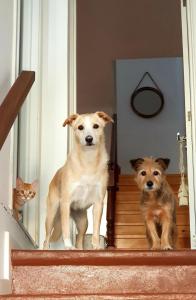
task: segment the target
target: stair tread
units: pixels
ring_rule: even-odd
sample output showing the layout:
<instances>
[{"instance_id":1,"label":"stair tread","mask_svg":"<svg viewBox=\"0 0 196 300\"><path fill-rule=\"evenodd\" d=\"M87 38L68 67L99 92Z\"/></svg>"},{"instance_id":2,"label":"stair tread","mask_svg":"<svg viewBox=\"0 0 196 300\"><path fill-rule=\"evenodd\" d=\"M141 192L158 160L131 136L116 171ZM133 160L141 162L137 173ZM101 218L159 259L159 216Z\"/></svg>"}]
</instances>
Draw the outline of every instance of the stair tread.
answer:
<instances>
[{"instance_id":1,"label":"stair tread","mask_svg":"<svg viewBox=\"0 0 196 300\"><path fill-rule=\"evenodd\" d=\"M135 175L131 174L121 174L119 177L119 182L118 180L119 185L130 185L135 186L136 184L135 179ZM180 174L168 174L167 173L166 178L170 185L175 185L180 184Z\"/></svg>"},{"instance_id":2,"label":"stair tread","mask_svg":"<svg viewBox=\"0 0 196 300\"><path fill-rule=\"evenodd\" d=\"M92 295L85 294L79 295L39 295L6 295L2 296L1 294L0 299L5 299L9 300L14 299L18 300L23 299L29 300L33 299L42 300L40 299L49 300L55 299L72 300L97 300L95 299L105 300L137 300L182 300L180 299L187 300L195 300L196 298L196 293L171 293L173 292L165 294L145 294L147 295L141 294L124 293L122 294L108 294L96 295L98 294Z\"/></svg>"},{"instance_id":3,"label":"stair tread","mask_svg":"<svg viewBox=\"0 0 196 300\"><path fill-rule=\"evenodd\" d=\"M146 235L141 233L142 234L115 234L115 238L122 239L143 239L145 238L146 240ZM178 236L178 240L179 239L189 238L188 234L187 236Z\"/></svg>"},{"instance_id":4,"label":"stair tread","mask_svg":"<svg viewBox=\"0 0 196 300\"><path fill-rule=\"evenodd\" d=\"M111 291L113 295L119 294L117 298L119 300L121 295L147 295L155 294L158 296L178 291L179 295L187 292L187 285L190 293L196 293L195 279L196 269L196 251L189 250L173 251L151 251L145 250L135 251L131 251L127 248L131 245L127 242L125 249L109 251L108 250L94 251L44 251L40 250L28 251L22 251L20 250L12 252L13 274L13 294L18 295L38 295L38 297L44 294L58 299L58 295L64 295L73 297L76 294L84 299L87 294L93 299L92 295L104 296L104 300L106 295L110 296ZM143 249L147 249L147 244L145 239L142 243ZM179 271L184 275L179 277ZM189 244L184 242L182 247ZM135 248L139 246L139 244L134 244ZM119 246L121 241L117 241ZM114 296L110 299L115 299ZM163 298L158 297L159 300Z\"/></svg>"},{"instance_id":5,"label":"stair tread","mask_svg":"<svg viewBox=\"0 0 196 300\"><path fill-rule=\"evenodd\" d=\"M18 266L28 266L67 265L135 265L141 265L146 264L153 265L162 265L166 264L177 265L196 265L196 251L191 250L169 251L134 251L112 250L32 250L12 250L12 263L13 267Z\"/></svg>"},{"instance_id":6,"label":"stair tread","mask_svg":"<svg viewBox=\"0 0 196 300\"><path fill-rule=\"evenodd\" d=\"M141 215L141 212L138 210L137 212L136 210L134 211L121 210L117 210L116 213L118 215ZM178 211L177 215L187 215L187 212L185 211Z\"/></svg>"}]
</instances>

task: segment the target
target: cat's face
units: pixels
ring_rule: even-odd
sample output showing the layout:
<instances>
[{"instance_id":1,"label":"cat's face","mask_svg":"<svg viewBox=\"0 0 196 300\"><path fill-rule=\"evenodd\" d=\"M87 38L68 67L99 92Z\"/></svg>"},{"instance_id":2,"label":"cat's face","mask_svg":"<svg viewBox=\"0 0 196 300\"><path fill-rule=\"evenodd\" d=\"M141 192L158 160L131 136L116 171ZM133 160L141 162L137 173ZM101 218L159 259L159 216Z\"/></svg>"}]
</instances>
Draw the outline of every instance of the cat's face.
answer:
<instances>
[{"instance_id":1,"label":"cat's face","mask_svg":"<svg viewBox=\"0 0 196 300\"><path fill-rule=\"evenodd\" d=\"M16 183L16 192L17 196L21 198L22 200L26 200L26 201L30 200L35 197L37 191L37 187L38 183L39 182L35 181L34 182L30 184L28 183L24 183L21 178L17 178Z\"/></svg>"}]
</instances>

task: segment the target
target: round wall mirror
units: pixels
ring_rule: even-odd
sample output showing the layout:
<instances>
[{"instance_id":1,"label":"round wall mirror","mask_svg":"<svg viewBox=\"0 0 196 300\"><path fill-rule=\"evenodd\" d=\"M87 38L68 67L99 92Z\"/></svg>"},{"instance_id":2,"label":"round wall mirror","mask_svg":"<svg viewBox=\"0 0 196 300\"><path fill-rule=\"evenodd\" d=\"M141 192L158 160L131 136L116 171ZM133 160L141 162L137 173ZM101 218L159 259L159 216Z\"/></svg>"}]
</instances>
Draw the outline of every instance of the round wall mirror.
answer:
<instances>
[{"instance_id":1,"label":"round wall mirror","mask_svg":"<svg viewBox=\"0 0 196 300\"><path fill-rule=\"evenodd\" d=\"M159 114L163 108L164 104L164 99L163 95L160 90L157 89L152 87L143 87L138 89L132 94L131 99L131 106L134 112L138 115L145 118L150 118L155 116Z\"/></svg>"}]
</instances>

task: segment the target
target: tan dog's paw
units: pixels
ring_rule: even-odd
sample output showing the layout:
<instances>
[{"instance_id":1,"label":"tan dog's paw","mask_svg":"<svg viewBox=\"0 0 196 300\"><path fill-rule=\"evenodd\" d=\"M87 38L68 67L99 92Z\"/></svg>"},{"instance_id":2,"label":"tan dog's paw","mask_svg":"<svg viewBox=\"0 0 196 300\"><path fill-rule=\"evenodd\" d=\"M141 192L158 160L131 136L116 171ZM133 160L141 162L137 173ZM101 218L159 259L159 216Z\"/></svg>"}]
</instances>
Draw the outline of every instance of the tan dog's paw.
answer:
<instances>
[{"instance_id":1,"label":"tan dog's paw","mask_svg":"<svg viewBox=\"0 0 196 300\"><path fill-rule=\"evenodd\" d=\"M83 246L78 246L78 245L74 248L77 250L83 250L84 249Z\"/></svg>"},{"instance_id":2,"label":"tan dog's paw","mask_svg":"<svg viewBox=\"0 0 196 300\"><path fill-rule=\"evenodd\" d=\"M99 245L94 245L92 244L93 251L94 250L98 250L102 249L100 245L98 244Z\"/></svg>"},{"instance_id":3,"label":"tan dog's paw","mask_svg":"<svg viewBox=\"0 0 196 300\"><path fill-rule=\"evenodd\" d=\"M98 250L101 249L100 244L99 236L98 238L96 237L92 237L92 247L94 250Z\"/></svg>"},{"instance_id":4,"label":"tan dog's paw","mask_svg":"<svg viewBox=\"0 0 196 300\"><path fill-rule=\"evenodd\" d=\"M72 250L76 249L73 245L70 239L64 239L64 246L66 250Z\"/></svg>"},{"instance_id":5,"label":"tan dog's paw","mask_svg":"<svg viewBox=\"0 0 196 300\"><path fill-rule=\"evenodd\" d=\"M44 250L49 250L49 242L45 241L44 240L43 249Z\"/></svg>"},{"instance_id":6,"label":"tan dog's paw","mask_svg":"<svg viewBox=\"0 0 196 300\"><path fill-rule=\"evenodd\" d=\"M69 247L68 248L66 245L65 250L77 250L73 245Z\"/></svg>"},{"instance_id":7,"label":"tan dog's paw","mask_svg":"<svg viewBox=\"0 0 196 300\"><path fill-rule=\"evenodd\" d=\"M65 245L65 250L77 250L77 248L71 244L72 245Z\"/></svg>"}]
</instances>

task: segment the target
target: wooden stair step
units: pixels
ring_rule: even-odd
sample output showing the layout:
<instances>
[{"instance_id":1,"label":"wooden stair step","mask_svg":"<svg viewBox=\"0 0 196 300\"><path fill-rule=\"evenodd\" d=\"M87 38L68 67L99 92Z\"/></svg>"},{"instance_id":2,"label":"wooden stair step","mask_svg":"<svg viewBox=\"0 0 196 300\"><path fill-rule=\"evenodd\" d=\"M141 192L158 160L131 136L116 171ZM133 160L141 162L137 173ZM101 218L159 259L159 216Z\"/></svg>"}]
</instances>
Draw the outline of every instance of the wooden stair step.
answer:
<instances>
[{"instance_id":1,"label":"wooden stair step","mask_svg":"<svg viewBox=\"0 0 196 300\"><path fill-rule=\"evenodd\" d=\"M128 299L170 299L168 295L172 296L172 299L183 299L174 297L177 295L196 295L196 286L195 282L196 274L196 251L128 251L122 250L106 251L43 251L39 250L31 251L21 251L17 250L12 252L13 286L13 296L18 297L18 295L26 299L36 297L41 300L44 294L46 299L52 299L59 296L73 300L75 295L79 300L82 295L84 300L86 296L90 299L126 299L124 296Z\"/></svg>"},{"instance_id":2,"label":"wooden stair step","mask_svg":"<svg viewBox=\"0 0 196 300\"><path fill-rule=\"evenodd\" d=\"M135 211L119 210L117 212L116 210L116 215L134 215L143 217L142 216L142 215L140 211L139 210ZM188 217L187 211L180 210L177 214L176 216L177 218L181 216L182 215Z\"/></svg>"},{"instance_id":3,"label":"wooden stair step","mask_svg":"<svg viewBox=\"0 0 196 300\"><path fill-rule=\"evenodd\" d=\"M135 203L130 203L124 202L126 203L121 203L117 202L115 208L116 212L121 211L140 211L140 204L139 202ZM187 206L177 206L176 208L176 212L178 213L183 212L188 214L189 212L189 207Z\"/></svg>"},{"instance_id":4,"label":"wooden stair step","mask_svg":"<svg viewBox=\"0 0 196 300\"><path fill-rule=\"evenodd\" d=\"M136 185L134 186L135 185L130 186L132 185L120 185L120 186L118 185L119 192L139 192L139 190L137 186ZM179 189L179 185L171 185L171 187L174 193L177 193Z\"/></svg>"},{"instance_id":5,"label":"wooden stair step","mask_svg":"<svg viewBox=\"0 0 196 300\"><path fill-rule=\"evenodd\" d=\"M120 237L120 236L124 237L126 235L144 235L145 237L145 226L138 226L132 225L134 226L128 225L116 225L115 228L115 237ZM188 238L190 235L190 229L188 225L180 225L178 226L177 227L177 233L178 237L184 237Z\"/></svg>"},{"instance_id":6,"label":"wooden stair step","mask_svg":"<svg viewBox=\"0 0 196 300\"><path fill-rule=\"evenodd\" d=\"M30 300L51 300L55 299L68 300L196 300L196 294L190 293L185 293L181 294L175 293L158 294L160 295L154 294L146 294L148 295L140 294L142 295L136 294L127 294L123 293L122 295L117 294L117 295L112 294L110 295L77 295L79 294L70 296L62 295L56 295L52 296L42 295L37 296L37 295L33 296L23 295L12 295L0 296L0 299L13 300L11 299L19 300L23 299Z\"/></svg>"},{"instance_id":7,"label":"wooden stair step","mask_svg":"<svg viewBox=\"0 0 196 300\"><path fill-rule=\"evenodd\" d=\"M136 237L138 238L116 238L115 240L115 244L116 248L121 249L141 250L147 250L149 249L148 244L146 238L142 238ZM176 249L189 249L190 247L190 238L178 238L176 245Z\"/></svg>"},{"instance_id":8,"label":"wooden stair step","mask_svg":"<svg viewBox=\"0 0 196 300\"><path fill-rule=\"evenodd\" d=\"M121 185L125 185L136 186L136 183L134 177L135 179L135 175L129 175L131 174L124 175L126 174L121 174L119 177L119 179L118 183L121 187ZM172 186L173 185L179 185L180 183L180 174L167 174L166 178L167 178L168 183Z\"/></svg>"},{"instance_id":9,"label":"wooden stair step","mask_svg":"<svg viewBox=\"0 0 196 300\"><path fill-rule=\"evenodd\" d=\"M124 193L117 192L116 199L116 203L133 203L137 204L138 203L139 205L140 201L140 193L135 193L131 192L127 193L127 191L125 195L123 195ZM179 201L178 200L177 195L176 197L176 205L179 206ZM181 207L189 207L187 206L180 206Z\"/></svg>"},{"instance_id":10,"label":"wooden stair step","mask_svg":"<svg viewBox=\"0 0 196 300\"><path fill-rule=\"evenodd\" d=\"M117 191L117 198L122 198L120 197L127 198L133 198L140 199L141 193L142 192L138 190L136 191L137 190L127 191L119 191L121 190ZM177 197L178 193L178 191L174 191L175 196Z\"/></svg>"},{"instance_id":11,"label":"wooden stair step","mask_svg":"<svg viewBox=\"0 0 196 300\"><path fill-rule=\"evenodd\" d=\"M140 213L131 214L128 212L126 212L126 214L123 212L118 212L120 213L116 214L115 220L115 224L118 225L129 225L133 224L138 225L143 225L143 219ZM177 217L177 224L180 225L187 225L189 224L189 220L188 219L187 214L178 214Z\"/></svg>"},{"instance_id":12,"label":"wooden stair step","mask_svg":"<svg viewBox=\"0 0 196 300\"><path fill-rule=\"evenodd\" d=\"M134 239L138 238L138 239L142 238L146 239L146 237L145 233L143 234L131 233L133 234L128 233L130 234L117 234L116 232L115 237L117 239ZM189 236L188 231L186 234L178 236L179 239L186 238L184 239L189 238Z\"/></svg>"}]
</instances>

